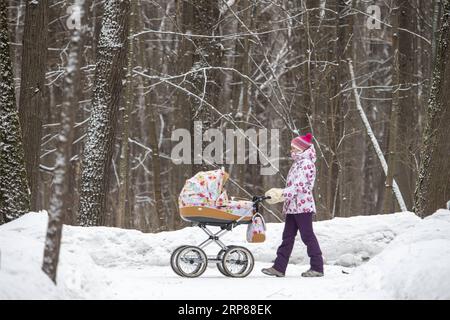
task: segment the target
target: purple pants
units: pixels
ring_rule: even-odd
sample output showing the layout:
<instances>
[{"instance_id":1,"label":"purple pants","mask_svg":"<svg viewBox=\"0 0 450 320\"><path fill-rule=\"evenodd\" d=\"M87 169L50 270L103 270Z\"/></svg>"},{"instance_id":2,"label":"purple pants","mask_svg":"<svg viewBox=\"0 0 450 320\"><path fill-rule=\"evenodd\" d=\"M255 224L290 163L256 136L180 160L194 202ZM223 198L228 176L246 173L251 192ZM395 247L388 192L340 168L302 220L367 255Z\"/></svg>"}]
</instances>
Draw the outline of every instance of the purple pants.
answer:
<instances>
[{"instance_id":1,"label":"purple pants","mask_svg":"<svg viewBox=\"0 0 450 320\"><path fill-rule=\"evenodd\" d=\"M294 244L297 231L300 231L300 235L303 242L307 248L307 253L310 258L311 269L319 272L323 272L323 262L322 253L317 239L314 233L312 221L313 221L313 213L301 213L297 214L286 214L285 226L282 237L282 242L277 251L277 257L273 267L280 272L285 273Z\"/></svg>"}]
</instances>

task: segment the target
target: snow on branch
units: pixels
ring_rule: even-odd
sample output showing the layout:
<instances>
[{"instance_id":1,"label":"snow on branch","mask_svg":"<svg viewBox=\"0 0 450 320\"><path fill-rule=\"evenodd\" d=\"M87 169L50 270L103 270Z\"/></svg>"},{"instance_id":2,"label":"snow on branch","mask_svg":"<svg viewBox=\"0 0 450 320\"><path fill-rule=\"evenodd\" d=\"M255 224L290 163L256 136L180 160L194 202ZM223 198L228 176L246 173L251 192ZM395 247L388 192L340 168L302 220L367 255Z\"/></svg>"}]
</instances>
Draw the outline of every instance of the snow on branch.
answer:
<instances>
[{"instance_id":1,"label":"snow on branch","mask_svg":"<svg viewBox=\"0 0 450 320\"><path fill-rule=\"evenodd\" d=\"M388 166L383 153L379 144L375 136L368 119L362 107L356 84L352 62L353 61L349 60L349 69L352 83L352 87L355 98L357 108L363 122L366 128L367 133L371 141L377 155L381 163L385 175L387 175L388 170ZM395 196L402 211L408 211L404 200L398 185L394 178L393 183L393 191Z\"/></svg>"},{"instance_id":2,"label":"snow on branch","mask_svg":"<svg viewBox=\"0 0 450 320\"><path fill-rule=\"evenodd\" d=\"M230 7L234 5L237 1L235 0L223 0L224 4L223 5L220 9L220 13L223 17L224 14L226 14Z\"/></svg>"}]
</instances>

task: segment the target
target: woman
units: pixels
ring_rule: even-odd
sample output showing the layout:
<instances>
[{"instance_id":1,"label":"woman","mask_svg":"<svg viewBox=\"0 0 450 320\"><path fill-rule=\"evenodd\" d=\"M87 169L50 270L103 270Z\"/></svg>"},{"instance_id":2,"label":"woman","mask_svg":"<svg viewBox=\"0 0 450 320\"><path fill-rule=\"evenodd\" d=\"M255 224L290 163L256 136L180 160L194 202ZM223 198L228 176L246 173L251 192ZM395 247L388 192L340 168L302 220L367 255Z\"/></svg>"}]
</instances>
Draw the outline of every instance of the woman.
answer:
<instances>
[{"instance_id":1,"label":"woman","mask_svg":"<svg viewBox=\"0 0 450 320\"><path fill-rule=\"evenodd\" d=\"M273 266L269 268L262 269L263 273L271 276L284 277L288 263L294 244L298 229L302 240L307 247L307 251L310 261L311 266L309 270L301 274L304 277L320 277L324 275L322 253L317 239L314 233L312 223L314 214L316 210L313 195L313 189L316 172L315 164L316 158L315 148L312 143L312 135L309 133L304 136L295 137L291 142L291 157L294 162L288 174L287 181L287 185L285 189L273 188L267 191L266 196L272 197L267 201L271 204L284 201L283 212L286 216L284 229L282 238L282 242L277 251L277 257Z\"/></svg>"}]
</instances>

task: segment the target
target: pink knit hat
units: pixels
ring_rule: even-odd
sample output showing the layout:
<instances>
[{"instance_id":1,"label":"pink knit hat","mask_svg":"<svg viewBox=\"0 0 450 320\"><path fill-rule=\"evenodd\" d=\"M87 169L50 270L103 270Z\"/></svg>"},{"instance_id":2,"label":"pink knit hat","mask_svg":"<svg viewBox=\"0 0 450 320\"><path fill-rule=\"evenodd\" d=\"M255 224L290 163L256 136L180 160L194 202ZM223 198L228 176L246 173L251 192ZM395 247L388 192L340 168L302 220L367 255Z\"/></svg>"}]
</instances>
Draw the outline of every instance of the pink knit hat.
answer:
<instances>
[{"instance_id":1,"label":"pink knit hat","mask_svg":"<svg viewBox=\"0 0 450 320\"><path fill-rule=\"evenodd\" d=\"M295 138L291 141L291 146L296 148L305 150L309 148L312 144L312 139L313 137L311 133L307 133L307 134L303 136L299 136Z\"/></svg>"}]
</instances>

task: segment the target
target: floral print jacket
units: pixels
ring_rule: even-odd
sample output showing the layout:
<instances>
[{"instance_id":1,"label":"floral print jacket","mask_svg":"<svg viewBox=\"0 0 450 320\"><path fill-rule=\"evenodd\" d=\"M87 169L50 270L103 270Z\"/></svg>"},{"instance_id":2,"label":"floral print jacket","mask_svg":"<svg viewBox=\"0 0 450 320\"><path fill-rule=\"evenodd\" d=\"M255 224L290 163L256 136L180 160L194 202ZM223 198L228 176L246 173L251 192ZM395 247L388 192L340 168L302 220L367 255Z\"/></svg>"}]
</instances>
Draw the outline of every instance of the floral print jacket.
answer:
<instances>
[{"instance_id":1,"label":"floral print jacket","mask_svg":"<svg viewBox=\"0 0 450 320\"><path fill-rule=\"evenodd\" d=\"M295 153L292 155L294 162L287 176L287 184L285 189L283 189L283 196L285 199L283 210L283 214L296 214L301 213L316 212L315 202L313 196L313 190L316 173L315 161L316 163L316 152L313 144L308 149L301 153Z\"/></svg>"}]
</instances>

